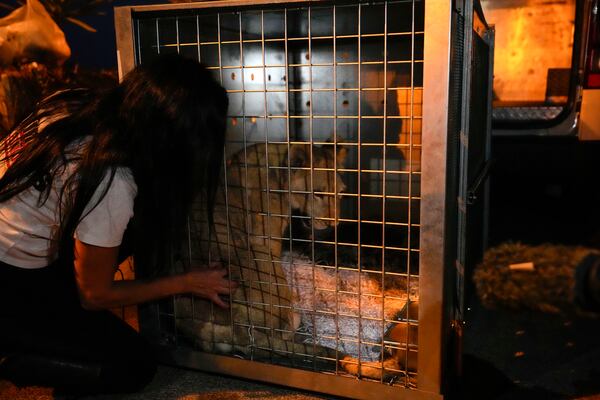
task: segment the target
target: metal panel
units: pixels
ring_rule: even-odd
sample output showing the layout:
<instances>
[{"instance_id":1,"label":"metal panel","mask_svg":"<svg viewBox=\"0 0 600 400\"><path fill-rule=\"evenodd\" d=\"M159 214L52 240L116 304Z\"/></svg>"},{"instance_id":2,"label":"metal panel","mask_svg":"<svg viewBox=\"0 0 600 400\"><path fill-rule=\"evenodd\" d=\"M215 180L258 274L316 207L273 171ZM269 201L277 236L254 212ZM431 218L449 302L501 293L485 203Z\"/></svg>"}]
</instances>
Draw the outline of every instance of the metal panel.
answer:
<instances>
[{"instance_id":1,"label":"metal panel","mask_svg":"<svg viewBox=\"0 0 600 400\"><path fill-rule=\"evenodd\" d=\"M490 163L492 159L492 144L493 94L493 83L495 51L495 26L490 25L488 29L483 36L489 47L489 58L488 62L489 66L488 75L488 91L487 96L488 102L487 106L488 116L492 114L492 118L488 118L486 129L489 138L487 143L486 152L486 158ZM485 183L484 194L484 218L483 227L484 233L483 246L487 249L489 242L489 221L490 199L490 181L488 178Z\"/></svg>"},{"instance_id":2,"label":"metal panel","mask_svg":"<svg viewBox=\"0 0 600 400\"><path fill-rule=\"evenodd\" d=\"M395 399L428 400L443 399L440 394L417 390L408 390L389 385L357 380L351 380L330 374L316 374L312 372L253 361L249 361L211 354L181 350L165 351L160 357L167 363L173 365L185 365L189 367L209 372L233 375L243 378L279 385L294 387L310 391L356 399L370 400L375 399Z\"/></svg>"},{"instance_id":3,"label":"metal panel","mask_svg":"<svg viewBox=\"0 0 600 400\"><path fill-rule=\"evenodd\" d=\"M582 89L582 99L579 126L579 136L580 140L600 140L600 114L598 111L598 105L600 105L600 89Z\"/></svg>"},{"instance_id":4,"label":"metal panel","mask_svg":"<svg viewBox=\"0 0 600 400\"><path fill-rule=\"evenodd\" d=\"M490 61L492 48L489 42L492 37L487 30L481 32L481 37L475 30L472 37L470 83L468 98L470 103L468 117L469 121L467 134L468 140L466 147L464 165L466 172L464 176L466 192L461 193L462 200L465 204L465 215L461 215L464 225L464 236L465 240L459 253L461 257L459 261L464 267L464 278L466 282L471 282L471 277L476 263L480 261L483 255L487 233L486 215L487 215L486 183L488 178L491 164L490 158L491 140L489 127L491 123L491 97L488 89L491 81L488 72L494 67ZM463 299L471 297L470 287L468 283L463 291ZM460 313L464 313L464 303L460 308Z\"/></svg>"},{"instance_id":5,"label":"metal panel","mask_svg":"<svg viewBox=\"0 0 600 400\"><path fill-rule=\"evenodd\" d=\"M448 112L449 86L449 69L451 45L451 28L452 2L441 1L427 1L425 14L426 28L424 55L425 62L424 72L423 115L422 195L420 271L421 275L419 321L422 328L419 332L419 342L421 350L418 362L418 389L441 393L442 366L441 362L443 358L442 335L444 320L443 289L446 271L445 264L446 193Z\"/></svg>"},{"instance_id":6,"label":"metal panel","mask_svg":"<svg viewBox=\"0 0 600 400\"><path fill-rule=\"evenodd\" d=\"M115 19L116 40L118 71L120 81L126 73L133 69L135 65L134 56L133 33L131 9L127 7L116 7L114 11Z\"/></svg>"}]
</instances>

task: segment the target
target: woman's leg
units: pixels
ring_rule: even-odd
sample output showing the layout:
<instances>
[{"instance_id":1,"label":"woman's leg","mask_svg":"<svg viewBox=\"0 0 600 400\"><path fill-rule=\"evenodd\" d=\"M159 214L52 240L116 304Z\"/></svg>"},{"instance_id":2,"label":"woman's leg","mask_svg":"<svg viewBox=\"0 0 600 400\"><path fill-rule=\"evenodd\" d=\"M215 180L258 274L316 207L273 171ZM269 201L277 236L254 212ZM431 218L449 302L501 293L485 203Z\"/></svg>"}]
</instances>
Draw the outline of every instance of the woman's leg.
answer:
<instances>
[{"instance_id":1,"label":"woman's leg","mask_svg":"<svg viewBox=\"0 0 600 400\"><path fill-rule=\"evenodd\" d=\"M49 385L62 389L81 393L106 392L128 392L138 390L151 380L156 368L152 350L145 340L129 326L108 311L87 311L80 307L71 272L57 267L31 271L0 264L0 356L4 356L0 371L0 375L21 384Z\"/></svg>"}]
</instances>

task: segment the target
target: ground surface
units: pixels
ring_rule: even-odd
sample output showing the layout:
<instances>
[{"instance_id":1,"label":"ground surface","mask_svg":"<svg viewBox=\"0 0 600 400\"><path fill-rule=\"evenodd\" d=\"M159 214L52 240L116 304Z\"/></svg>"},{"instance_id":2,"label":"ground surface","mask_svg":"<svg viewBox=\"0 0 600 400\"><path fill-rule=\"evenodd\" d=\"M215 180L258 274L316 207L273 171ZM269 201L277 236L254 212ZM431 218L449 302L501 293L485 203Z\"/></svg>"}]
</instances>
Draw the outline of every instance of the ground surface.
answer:
<instances>
[{"instance_id":1,"label":"ground surface","mask_svg":"<svg viewBox=\"0 0 600 400\"><path fill-rule=\"evenodd\" d=\"M483 399L565 399L600 398L600 335L600 320L570 316L550 315L537 312L514 312L503 310L488 310L475 303L469 312L465 335L465 368L468 390L464 398Z\"/></svg>"},{"instance_id":2,"label":"ground surface","mask_svg":"<svg viewBox=\"0 0 600 400\"><path fill-rule=\"evenodd\" d=\"M161 366L155 378L146 389L139 393L125 395L88 396L77 399L81 400L204 400L259 400L263 399L274 400L314 400L327 399L327 397L290 390L285 388L263 385L257 383L194 371ZM56 400L67 399L63 397L53 395L52 389L46 388L25 388L19 389L5 381L0 381L0 400Z\"/></svg>"}]
</instances>

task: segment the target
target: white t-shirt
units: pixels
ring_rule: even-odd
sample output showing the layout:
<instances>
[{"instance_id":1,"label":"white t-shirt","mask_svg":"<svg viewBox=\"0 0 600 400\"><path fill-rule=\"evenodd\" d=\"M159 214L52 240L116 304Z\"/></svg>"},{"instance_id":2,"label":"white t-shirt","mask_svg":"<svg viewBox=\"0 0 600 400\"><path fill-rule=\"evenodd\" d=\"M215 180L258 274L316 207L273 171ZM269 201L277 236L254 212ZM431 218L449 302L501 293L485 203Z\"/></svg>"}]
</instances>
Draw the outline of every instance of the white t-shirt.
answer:
<instances>
[{"instance_id":1,"label":"white t-shirt","mask_svg":"<svg viewBox=\"0 0 600 400\"><path fill-rule=\"evenodd\" d=\"M45 267L55 260L58 255L51 253L54 247L51 239L59 226L59 195L65 181L74 172L75 162L69 162L53 182L47 201L40 208L38 205L39 191L32 187L5 202L0 203L0 261L18 267L32 269ZM109 174L105 176L83 213L84 217L76 228L74 237L87 244L104 247L115 247L121 244L124 232L133 214L133 206L137 188L130 170L126 168L118 168L114 178L105 196L91 212L87 214L91 207L97 203L100 196L108 184ZM87 142L85 139L82 143L71 147L76 149ZM4 173L6 167L0 166L0 176Z\"/></svg>"}]
</instances>

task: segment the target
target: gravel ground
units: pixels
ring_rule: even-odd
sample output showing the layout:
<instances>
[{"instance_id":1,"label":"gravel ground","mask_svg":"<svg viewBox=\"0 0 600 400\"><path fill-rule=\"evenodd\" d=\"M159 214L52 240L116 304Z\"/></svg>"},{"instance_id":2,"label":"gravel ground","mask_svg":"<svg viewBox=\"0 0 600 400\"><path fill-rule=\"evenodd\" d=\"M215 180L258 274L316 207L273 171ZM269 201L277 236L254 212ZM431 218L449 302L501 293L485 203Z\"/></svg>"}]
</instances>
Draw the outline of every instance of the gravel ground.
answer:
<instances>
[{"instance_id":1,"label":"gravel ground","mask_svg":"<svg viewBox=\"0 0 600 400\"><path fill-rule=\"evenodd\" d=\"M78 398L78 400L182 400L260 400L319 400L332 398L273 386L260 384L248 381L183 369L160 366L154 380L142 391L134 394L122 395L87 396ZM53 389L38 387L18 388L5 381L0 381L0 400L71 400L61 396L53 396Z\"/></svg>"}]
</instances>

